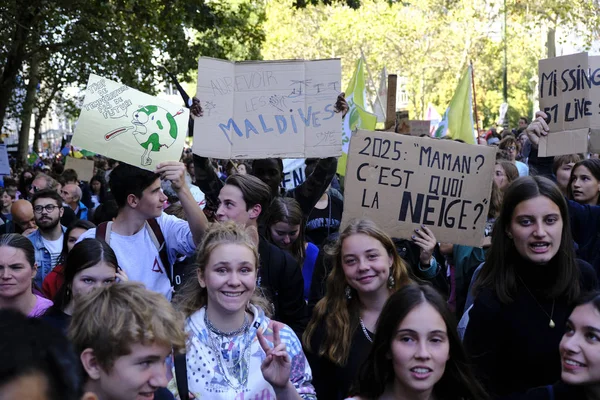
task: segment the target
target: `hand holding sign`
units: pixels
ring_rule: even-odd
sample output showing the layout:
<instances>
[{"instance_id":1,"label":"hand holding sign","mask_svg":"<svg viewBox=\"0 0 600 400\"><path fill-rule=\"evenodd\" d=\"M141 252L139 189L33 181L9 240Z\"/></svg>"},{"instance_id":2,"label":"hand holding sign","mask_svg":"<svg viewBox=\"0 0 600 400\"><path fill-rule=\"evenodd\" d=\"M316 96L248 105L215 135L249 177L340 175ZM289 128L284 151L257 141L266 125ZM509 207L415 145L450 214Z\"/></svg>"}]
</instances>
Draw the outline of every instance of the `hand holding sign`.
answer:
<instances>
[{"instance_id":1,"label":"hand holding sign","mask_svg":"<svg viewBox=\"0 0 600 400\"><path fill-rule=\"evenodd\" d=\"M548 123L550 118L547 114L542 111L538 111L535 115L536 115L536 119L532 121L526 129L526 133L531 143L536 147L537 147L539 143L540 137L548 135L549 131Z\"/></svg>"}]
</instances>

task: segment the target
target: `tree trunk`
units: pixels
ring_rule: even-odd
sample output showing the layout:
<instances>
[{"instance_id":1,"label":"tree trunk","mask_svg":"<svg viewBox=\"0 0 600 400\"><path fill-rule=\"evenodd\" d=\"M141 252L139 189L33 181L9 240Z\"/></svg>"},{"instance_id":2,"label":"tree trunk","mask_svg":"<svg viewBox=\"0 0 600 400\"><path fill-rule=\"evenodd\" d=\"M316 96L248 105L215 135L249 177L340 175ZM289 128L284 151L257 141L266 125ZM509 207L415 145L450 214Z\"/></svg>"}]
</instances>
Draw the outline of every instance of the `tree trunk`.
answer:
<instances>
[{"instance_id":1,"label":"tree trunk","mask_svg":"<svg viewBox=\"0 0 600 400\"><path fill-rule=\"evenodd\" d=\"M37 87L39 82L38 71L38 60L35 55L31 60L29 75L29 81L27 87L26 95L23 106L21 121L21 127L19 133L18 153L17 158L17 164L20 166L24 166L27 158L28 150L29 136L31 125L31 119L37 93Z\"/></svg>"},{"instance_id":2,"label":"tree trunk","mask_svg":"<svg viewBox=\"0 0 600 400\"><path fill-rule=\"evenodd\" d=\"M0 78L0 125L3 123L7 107L9 103L16 84L16 78L23 64L26 54L26 46L29 34L32 30L32 23L35 13L25 6L21 8L21 11L18 16L15 24L9 51Z\"/></svg>"},{"instance_id":3,"label":"tree trunk","mask_svg":"<svg viewBox=\"0 0 600 400\"><path fill-rule=\"evenodd\" d=\"M57 79L50 95L48 98L46 98L44 103L39 105L34 124L34 136L33 143L32 147L34 152L39 152L40 148L39 146L41 139L41 125L43 120L47 115L56 94L62 87L61 81Z\"/></svg>"},{"instance_id":4,"label":"tree trunk","mask_svg":"<svg viewBox=\"0 0 600 400\"><path fill-rule=\"evenodd\" d=\"M547 41L546 45L547 49L547 54L548 58L552 58L556 57L556 44L555 40L556 32L556 27L554 26L550 28L549 29L547 33Z\"/></svg>"}]
</instances>

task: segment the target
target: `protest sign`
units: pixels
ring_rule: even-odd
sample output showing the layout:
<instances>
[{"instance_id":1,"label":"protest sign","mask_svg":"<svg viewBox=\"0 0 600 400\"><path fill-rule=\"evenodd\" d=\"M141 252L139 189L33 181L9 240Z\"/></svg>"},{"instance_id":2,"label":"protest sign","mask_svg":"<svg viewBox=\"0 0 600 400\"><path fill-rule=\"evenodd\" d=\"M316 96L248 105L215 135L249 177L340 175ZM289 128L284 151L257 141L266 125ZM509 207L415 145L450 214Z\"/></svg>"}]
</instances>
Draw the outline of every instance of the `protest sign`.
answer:
<instances>
[{"instance_id":1,"label":"protest sign","mask_svg":"<svg viewBox=\"0 0 600 400\"><path fill-rule=\"evenodd\" d=\"M339 59L310 61L234 62L202 57L199 61L197 94L204 112L203 117L195 119L193 152L202 156L226 159L254 159L274 157L293 158L340 156L342 147L341 114L334 112L335 103L340 92L341 64Z\"/></svg>"},{"instance_id":2,"label":"protest sign","mask_svg":"<svg viewBox=\"0 0 600 400\"><path fill-rule=\"evenodd\" d=\"M72 141L73 145L138 167L154 170L157 164L164 161L176 161L180 159L185 140L189 117L189 110L153 96L141 92L119 83L91 74L89 79L81 112Z\"/></svg>"},{"instance_id":3,"label":"protest sign","mask_svg":"<svg viewBox=\"0 0 600 400\"><path fill-rule=\"evenodd\" d=\"M90 182L94 174L94 161L85 159L79 159L72 157L67 157L66 160L65 169L72 169L76 171L79 180L82 181Z\"/></svg>"},{"instance_id":4,"label":"protest sign","mask_svg":"<svg viewBox=\"0 0 600 400\"><path fill-rule=\"evenodd\" d=\"M365 217L373 220L392 237L409 238L414 234L414 230L424 225L432 230L438 242L446 242L471 246L480 246L484 237L484 231L491 191L496 149L491 147L464 144L448 140L438 140L384 132L359 131L351 139L345 182L343 219L342 226L346 226L351 219Z\"/></svg>"},{"instance_id":5,"label":"protest sign","mask_svg":"<svg viewBox=\"0 0 600 400\"><path fill-rule=\"evenodd\" d=\"M0 144L0 175L10 175L10 165L7 148L7 145L3 144Z\"/></svg>"},{"instance_id":6,"label":"protest sign","mask_svg":"<svg viewBox=\"0 0 600 400\"><path fill-rule=\"evenodd\" d=\"M586 53L577 54L559 57L539 61L539 89L540 107L550 118L548 125L550 132L547 136L540 139L539 148L539 156L549 156L600 151L600 56L590 56Z\"/></svg>"},{"instance_id":7,"label":"protest sign","mask_svg":"<svg viewBox=\"0 0 600 400\"><path fill-rule=\"evenodd\" d=\"M413 136L419 136L423 135L430 136L430 121L428 120L410 120L409 122L410 130L410 134Z\"/></svg>"},{"instance_id":8,"label":"protest sign","mask_svg":"<svg viewBox=\"0 0 600 400\"><path fill-rule=\"evenodd\" d=\"M298 186L306 180L305 171L305 159L283 159L283 169L282 186L287 190L292 189Z\"/></svg>"}]
</instances>

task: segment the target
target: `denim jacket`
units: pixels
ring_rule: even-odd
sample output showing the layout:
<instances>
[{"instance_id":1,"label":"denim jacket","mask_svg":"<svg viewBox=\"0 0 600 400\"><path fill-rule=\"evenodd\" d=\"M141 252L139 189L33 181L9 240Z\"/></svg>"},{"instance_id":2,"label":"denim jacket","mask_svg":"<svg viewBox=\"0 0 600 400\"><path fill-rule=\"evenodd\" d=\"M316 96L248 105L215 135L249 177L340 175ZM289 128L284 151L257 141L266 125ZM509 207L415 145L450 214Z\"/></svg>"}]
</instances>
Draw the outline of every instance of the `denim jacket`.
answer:
<instances>
[{"instance_id":1,"label":"denim jacket","mask_svg":"<svg viewBox=\"0 0 600 400\"><path fill-rule=\"evenodd\" d=\"M36 276L34 280L34 284L41 289L43 281L53 268L54 267L51 262L51 256L48 250L44 246L42 239L41 233L38 229L26 237L32 242L35 250L35 258L38 268ZM61 225L63 235L67 228Z\"/></svg>"}]
</instances>

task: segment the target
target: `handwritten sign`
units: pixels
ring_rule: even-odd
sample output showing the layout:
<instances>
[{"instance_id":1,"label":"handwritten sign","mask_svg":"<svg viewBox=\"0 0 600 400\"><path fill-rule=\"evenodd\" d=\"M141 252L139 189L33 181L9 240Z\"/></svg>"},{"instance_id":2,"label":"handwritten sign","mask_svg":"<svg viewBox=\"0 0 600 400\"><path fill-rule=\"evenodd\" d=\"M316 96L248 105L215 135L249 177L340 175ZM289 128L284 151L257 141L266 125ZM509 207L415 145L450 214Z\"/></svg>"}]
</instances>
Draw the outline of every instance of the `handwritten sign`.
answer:
<instances>
[{"instance_id":1,"label":"handwritten sign","mask_svg":"<svg viewBox=\"0 0 600 400\"><path fill-rule=\"evenodd\" d=\"M413 136L419 136L423 135L430 136L430 121L428 120L410 120L409 122L410 130L410 134Z\"/></svg>"},{"instance_id":2,"label":"handwritten sign","mask_svg":"<svg viewBox=\"0 0 600 400\"><path fill-rule=\"evenodd\" d=\"M72 169L76 171L78 179L82 181L90 182L94 174L94 161L85 159L77 159L73 157L66 157L65 169Z\"/></svg>"},{"instance_id":3,"label":"handwritten sign","mask_svg":"<svg viewBox=\"0 0 600 400\"><path fill-rule=\"evenodd\" d=\"M341 114L334 112L335 103L341 87L341 63L339 59L310 61L248 62L232 62L202 57L199 61L197 94L204 111L203 117L195 119L193 152L202 156L227 159L253 159L275 157L294 158L340 156L342 147Z\"/></svg>"},{"instance_id":4,"label":"handwritten sign","mask_svg":"<svg viewBox=\"0 0 600 400\"><path fill-rule=\"evenodd\" d=\"M577 54L559 57L539 61L539 86L540 108L551 117L549 125L550 131L548 136L540 139L539 150L539 156L549 156L600 151L600 86L600 56L590 56L586 53Z\"/></svg>"},{"instance_id":5,"label":"handwritten sign","mask_svg":"<svg viewBox=\"0 0 600 400\"><path fill-rule=\"evenodd\" d=\"M141 92L119 83L91 74L89 78L83 105L72 141L73 145L138 167L154 170L157 164L163 161L179 160L183 149L189 118L189 110Z\"/></svg>"},{"instance_id":6,"label":"handwritten sign","mask_svg":"<svg viewBox=\"0 0 600 400\"><path fill-rule=\"evenodd\" d=\"M439 140L385 132L373 132L359 130L351 139L344 194L345 201L342 225L346 225L351 219L365 217L373 220L392 237L409 238L414 234L414 230L424 224L433 231L438 241L471 246L480 246L484 237L484 231L491 191L496 148L464 144L447 140Z\"/></svg>"}]
</instances>

